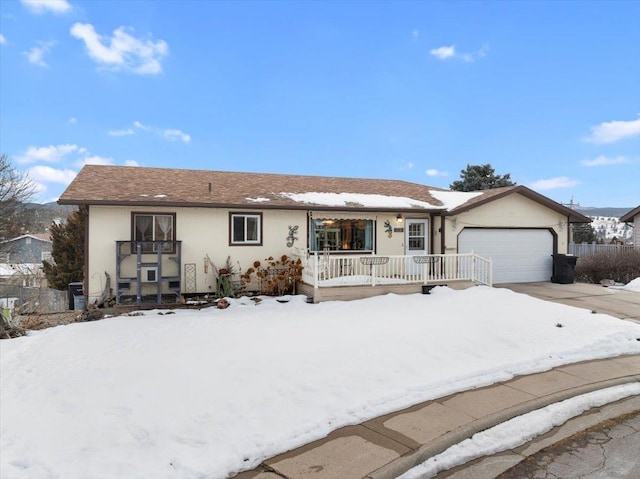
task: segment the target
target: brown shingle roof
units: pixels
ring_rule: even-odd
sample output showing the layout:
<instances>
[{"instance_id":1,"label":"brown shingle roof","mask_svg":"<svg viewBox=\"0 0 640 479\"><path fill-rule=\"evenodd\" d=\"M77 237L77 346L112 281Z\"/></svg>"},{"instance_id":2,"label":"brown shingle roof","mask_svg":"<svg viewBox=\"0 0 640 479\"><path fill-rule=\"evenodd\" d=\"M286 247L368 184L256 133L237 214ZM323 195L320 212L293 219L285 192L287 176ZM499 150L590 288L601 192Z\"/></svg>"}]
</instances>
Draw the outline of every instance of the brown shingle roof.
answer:
<instances>
[{"instance_id":1,"label":"brown shingle roof","mask_svg":"<svg viewBox=\"0 0 640 479\"><path fill-rule=\"evenodd\" d=\"M157 168L95 165L85 165L57 202L63 205L90 205L184 206L254 208L307 209L314 206L327 210L379 210L408 211L417 209L428 212L445 212L446 206L432 195L431 191L450 191L419 184L396 180L312 176ZM352 200L348 206L332 207L323 204L303 203L281 193L347 193L409 198L433 206L409 205L402 207L388 207L383 199L378 206L365 206ZM571 222L590 222L590 219L522 185L486 190L462 204L451 209L446 213L451 215L466 211L493 200L515 193L521 194L569 217Z\"/></svg>"},{"instance_id":2,"label":"brown shingle roof","mask_svg":"<svg viewBox=\"0 0 640 479\"><path fill-rule=\"evenodd\" d=\"M307 193L311 192L373 194L388 196L406 197L433 205L433 211L441 211L442 203L432 196L428 191L441 189L398 180L390 180L251 173L119 166L85 165L59 199L59 203L65 205L100 204L133 204L143 206L165 205L170 206L208 206L276 208L294 208L307 209L313 205L292 200L280 193ZM368 209L361 205L350 204L349 209ZM262 198L270 201L255 201ZM377 210L386 208L376 206ZM395 207L394 211L404 209Z\"/></svg>"}]
</instances>

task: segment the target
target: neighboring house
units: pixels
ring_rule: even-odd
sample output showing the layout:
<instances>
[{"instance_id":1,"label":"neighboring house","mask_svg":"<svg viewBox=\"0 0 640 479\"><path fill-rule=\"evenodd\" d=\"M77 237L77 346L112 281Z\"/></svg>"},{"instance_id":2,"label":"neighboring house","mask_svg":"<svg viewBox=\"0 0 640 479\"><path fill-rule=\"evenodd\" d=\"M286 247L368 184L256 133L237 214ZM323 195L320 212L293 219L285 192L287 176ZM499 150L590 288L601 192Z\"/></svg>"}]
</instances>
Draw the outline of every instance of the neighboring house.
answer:
<instances>
[{"instance_id":1,"label":"neighboring house","mask_svg":"<svg viewBox=\"0 0 640 479\"><path fill-rule=\"evenodd\" d=\"M26 234L0 243L0 260L4 263L10 263L14 264L21 263L40 263L44 260L51 260L52 242L49 234Z\"/></svg>"},{"instance_id":2,"label":"neighboring house","mask_svg":"<svg viewBox=\"0 0 640 479\"><path fill-rule=\"evenodd\" d=\"M403 181L114 166L85 165L58 201L62 205L86 206L87 215L85 292L90 303L99 298L105 286L104 271L112 277L117 299L132 294L139 303L144 295L207 293L215 291L215 276L209 260L221 267L228 257L244 271L256 261L285 254L301 258L305 266L299 291L321 298L320 290L328 286L351 287L363 296L386 292L388 284L405 287L403 292L418 291L422 285L469 279L486 283L548 281L552 274L552 253L567 253L570 222L590 222L590 219L526 187L514 186L466 194ZM477 255L494 261L490 269ZM483 270L484 279L475 279Z\"/></svg>"},{"instance_id":3,"label":"neighboring house","mask_svg":"<svg viewBox=\"0 0 640 479\"><path fill-rule=\"evenodd\" d=\"M640 206L638 206L619 218L621 222L632 223L633 227L633 232L631 241L637 248L640 243Z\"/></svg>"},{"instance_id":4,"label":"neighboring house","mask_svg":"<svg viewBox=\"0 0 640 479\"><path fill-rule=\"evenodd\" d=\"M51 260L52 243L49 234L26 234L0 243L0 282L6 283L19 284L23 286L41 286L44 279L44 275L42 269L42 260Z\"/></svg>"}]
</instances>

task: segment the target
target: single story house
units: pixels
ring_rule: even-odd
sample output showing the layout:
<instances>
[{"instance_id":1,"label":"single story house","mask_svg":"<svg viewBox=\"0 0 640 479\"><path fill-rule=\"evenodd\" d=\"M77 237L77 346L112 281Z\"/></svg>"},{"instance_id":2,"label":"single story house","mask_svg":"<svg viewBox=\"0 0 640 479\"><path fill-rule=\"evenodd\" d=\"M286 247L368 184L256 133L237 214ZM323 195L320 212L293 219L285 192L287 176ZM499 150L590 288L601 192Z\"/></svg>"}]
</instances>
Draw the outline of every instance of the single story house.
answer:
<instances>
[{"instance_id":1,"label":"single story house","mask_svg":"<svg viewBox=\"0 0 640 479\"><path fill-rule=\"evenodd\" d=\"M633 227L633 232L631 240L633 244L637 247L640 245L640 205L620 217L620 221L626 223L632 223Z\"/></svg>"},{"instance_id":2,"label":"single story house","mask_svg":"<svg viewBox=\"0 0 640 479\"><path fill-rule=\"evenodd\" d=\"M590 222L590 219L522 185L475 192L457 192L399 180L368 179L117 166L85 165L60 198L59 204L78 206L87 213L85 291L89 305L105 290L105 272L111 276L117 300L132 295L140 302L145 295L184 295L210 293L216 290L215 264L220 268L228 259L244 272L256 261L287 254L304 262L303 277L298 289L316 300L347 296L320 294L329 290L350 291L361 297L390 291L392 287L406 288L402 292L417 291L424 285L465 280L486 283L548 281L552 275L552 253L567 253L571 222Z\"/></svg>"}]
</instances>

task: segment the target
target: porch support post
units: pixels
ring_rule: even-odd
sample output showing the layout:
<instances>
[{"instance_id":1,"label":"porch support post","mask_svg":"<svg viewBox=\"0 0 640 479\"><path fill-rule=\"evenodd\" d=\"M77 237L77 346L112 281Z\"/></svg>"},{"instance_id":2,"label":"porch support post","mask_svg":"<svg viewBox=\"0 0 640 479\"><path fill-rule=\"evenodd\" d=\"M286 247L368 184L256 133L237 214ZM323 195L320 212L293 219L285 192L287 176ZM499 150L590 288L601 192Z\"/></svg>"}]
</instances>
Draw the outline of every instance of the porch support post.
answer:
<instances>
[{"instance_id":1,"label":"porch support post","mask_svg":"<svg viewBox=\"0 0 640 479\"><path fill-rule=\"evenodd\" d=\"M475 282L477 281L476 276L476 255L474 251L472 249L471 254L471 276L470 280L471 280Z\"/></svg>"},{"instance_id":2,"label":"porch support post","mask_svg":"<svg viewBox=\"0 0 640 479\"><path fill-rule=\"evenodd\" d=\"M137 242L136 245L137 270L137 290L136 305L140 305L142 301L142 295L141 291L142 287L141 276L141 271L142 263L141 254L142 244L139 242Z\"/></svg>"},{"instance_id":3,"label":"porch support post","mask_svg":"<svg viewBox=\"0 0 640 479\"><path fill-rule=\"evenodd\" d=\"M318 289L318 285L319 267L319 256L316 251L314 255L313 253L313 257L314 269L313 267L314 275L314 289Z\"/></svg>"},{"instance_id":4,"label":"porch support post","mask_svg":"<svg viewBox=\"0 0 640 479\"><path fill-rule=\"evenodd\" d=\"M157 272L156 276L157 284L156 282L157 290L157 304L162 304L162 253L165 243L161 243L157 245L158 250L157 253Z\"/></svg>"}]
</instances>

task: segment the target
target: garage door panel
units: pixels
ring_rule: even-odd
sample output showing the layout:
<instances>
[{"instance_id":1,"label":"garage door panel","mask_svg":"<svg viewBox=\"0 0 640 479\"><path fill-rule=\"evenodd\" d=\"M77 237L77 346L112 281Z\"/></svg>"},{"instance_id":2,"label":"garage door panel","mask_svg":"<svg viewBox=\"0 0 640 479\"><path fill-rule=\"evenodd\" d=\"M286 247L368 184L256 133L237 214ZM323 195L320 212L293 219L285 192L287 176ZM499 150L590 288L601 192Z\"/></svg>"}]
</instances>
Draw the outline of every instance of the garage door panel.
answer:
<instances>
[{"instance_id":1,"label":"garage door panel","mask_svg":"<svg viewBox=\"0 0 640 479\"><path fill-rule=\"evenodd\" d=\"M466 229L461 232L458 238L458 249L460 253L469 253L473 251L479 255L492 259L494 283L549 281L552 274L553 237L548 230L530 229L480 229Z\"/></svg>"}]
</instances>

